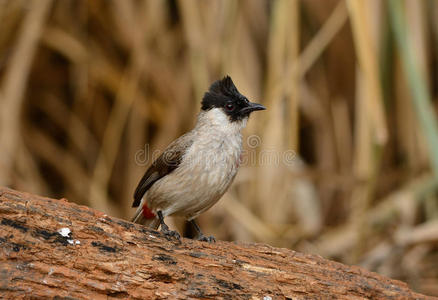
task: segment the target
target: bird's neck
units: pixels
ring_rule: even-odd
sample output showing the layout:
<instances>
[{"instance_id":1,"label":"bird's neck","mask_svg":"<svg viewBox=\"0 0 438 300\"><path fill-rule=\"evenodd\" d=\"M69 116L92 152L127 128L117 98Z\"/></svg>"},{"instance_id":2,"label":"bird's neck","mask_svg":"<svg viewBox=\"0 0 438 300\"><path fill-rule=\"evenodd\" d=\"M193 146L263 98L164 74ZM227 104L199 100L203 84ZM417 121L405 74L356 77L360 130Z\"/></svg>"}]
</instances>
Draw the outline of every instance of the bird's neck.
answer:
<instances>
[{"instance_id":1,"label":"bird's neck","mask_svg":"<svg viewBox=\"0 0 438 300\"><path fill-rule=\"evenodd\" d=\"M218 108L214 108L207 111L201 111L198 116L197 122L195 128L202 131L206 130L212 133L220 131L226 134L240 134L242 129L246 126L247 120L249 118L243 118L245 119L235 121L231 121L228 116L224 113L222 109Z\"/></svg>"}]
</instances>

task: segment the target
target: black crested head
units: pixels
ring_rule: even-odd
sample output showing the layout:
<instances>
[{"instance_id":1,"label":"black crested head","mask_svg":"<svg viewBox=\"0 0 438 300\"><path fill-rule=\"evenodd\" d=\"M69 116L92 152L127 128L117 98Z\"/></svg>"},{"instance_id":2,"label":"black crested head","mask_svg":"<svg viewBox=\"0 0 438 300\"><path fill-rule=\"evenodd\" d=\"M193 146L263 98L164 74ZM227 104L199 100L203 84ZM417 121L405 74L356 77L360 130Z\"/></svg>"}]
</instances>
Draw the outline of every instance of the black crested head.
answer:
<instances>
[{"instance_id":1,"label":"black crested head","mask_svg":"<svg viewBox=\"0 0 438 300\"><path fill-rule=\"evenodd\" d=\"M225 76L222 80L218 80L213 83L210 87L208 92L206 92L203 98L202 103L202 110L208 110L216 107L220 108L224 106L224 105L227 100L242 99L247 99L242 95L241 95L235 86L232 80L229 76Z\"/></svg>"},{"instance_id":2,"label":"black crested head","mask_svg":"<svg viewBox=\"0 0 438 300\"><path fill-rule=\"evenodd\" d=\"M248 117L251 112L258 110L264 110L265 107L256 103L249 102L247 98L238 91L232 80L229 76L225 76L222 80L217 80L210 86L209 91L205 93L202 102L201 110L206 111L215 108L220 108L226 113L232 122L241 120Z\"/></svg>"}]
</instances>

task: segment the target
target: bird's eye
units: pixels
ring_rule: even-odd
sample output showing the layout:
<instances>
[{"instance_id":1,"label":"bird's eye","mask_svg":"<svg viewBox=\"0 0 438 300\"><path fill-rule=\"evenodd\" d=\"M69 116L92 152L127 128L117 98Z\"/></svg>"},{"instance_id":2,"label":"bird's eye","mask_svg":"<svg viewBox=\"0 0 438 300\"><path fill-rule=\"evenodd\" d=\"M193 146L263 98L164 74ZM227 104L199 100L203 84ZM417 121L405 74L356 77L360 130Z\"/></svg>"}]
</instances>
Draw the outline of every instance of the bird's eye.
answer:
<instances>
[{"instance_id":1,"label":"bird's eye","mask_svg":"<svg viewBox=\"0 0 438 300\"><path fill-rule=\"evenodd\" d=\"M235 106L231 103L227 103L225 107L227 111L233 111L234 107Z\"/></svg>"}]
</instances>

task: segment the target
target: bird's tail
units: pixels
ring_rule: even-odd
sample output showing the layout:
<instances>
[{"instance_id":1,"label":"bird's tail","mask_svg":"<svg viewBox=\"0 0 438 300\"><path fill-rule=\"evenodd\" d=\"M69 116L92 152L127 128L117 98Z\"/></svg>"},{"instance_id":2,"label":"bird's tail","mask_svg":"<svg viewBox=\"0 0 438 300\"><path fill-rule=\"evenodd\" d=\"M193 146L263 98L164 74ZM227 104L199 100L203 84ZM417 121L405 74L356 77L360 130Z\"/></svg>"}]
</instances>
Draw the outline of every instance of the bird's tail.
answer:
<instances>
[{"instance_id":1,"label":"bird's tail","mask_svg":"<svg viewBox=\"0 0 438 300\"><path fill-rule=\"evenodd\" d=\"M155 215L150 212L148 208L144 205L140 205L131 221L132 222L141 224L147 226L148 228L157 230L160 224L159 220Z\"/></svg>"}]
</instances>

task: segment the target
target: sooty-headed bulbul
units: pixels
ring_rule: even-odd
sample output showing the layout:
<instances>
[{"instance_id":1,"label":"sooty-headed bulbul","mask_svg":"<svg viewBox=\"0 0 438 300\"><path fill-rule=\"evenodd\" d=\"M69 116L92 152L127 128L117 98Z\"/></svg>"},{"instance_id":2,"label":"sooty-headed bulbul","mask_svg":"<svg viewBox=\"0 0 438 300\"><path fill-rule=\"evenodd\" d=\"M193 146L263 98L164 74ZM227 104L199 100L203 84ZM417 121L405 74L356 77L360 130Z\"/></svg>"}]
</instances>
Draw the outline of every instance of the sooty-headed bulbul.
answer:
<instances>
[{"instance_id":1,"label":"sooty-headed bulbul","mask_svg":"<svg viewBox=\"0 0 438 300\"><path fill-rule=\"evenodd\" d=\"M135 191L133 206L138 208L132 221L143 224L156 230L161 224L161 230L165 235L180 238L178 232L169 230L164 221L165 217L170 215L181 216L191 223L197 231L199 240L211 242L215 241L213 236L208 237L204 236L195 221L196 217L216 203L226 191L232 182L239 167L242 148L242 141L241 130L245 127L250 114L254 111L266 109L263 105L251 102L238 91L230 77L226 76L221 80L215 81L204 95L201 104L201 109L194 128L171 143L152 164L141 179Z\"/></svg>"}]
</instances>

